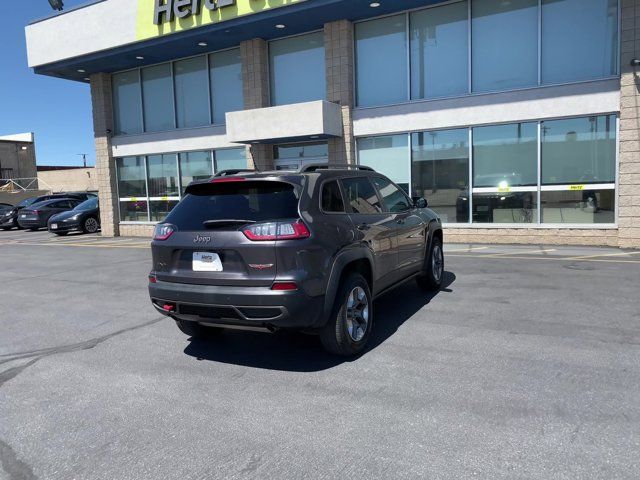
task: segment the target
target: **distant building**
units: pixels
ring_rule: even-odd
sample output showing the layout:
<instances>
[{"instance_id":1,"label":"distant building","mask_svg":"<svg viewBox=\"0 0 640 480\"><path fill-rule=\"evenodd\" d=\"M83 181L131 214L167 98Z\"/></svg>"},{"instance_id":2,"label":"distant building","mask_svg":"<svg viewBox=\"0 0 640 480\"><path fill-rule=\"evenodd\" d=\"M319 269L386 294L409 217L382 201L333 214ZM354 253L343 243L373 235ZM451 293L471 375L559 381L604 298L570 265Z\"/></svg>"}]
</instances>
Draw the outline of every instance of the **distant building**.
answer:
<instances>
[{"instance_id":1,"label":"distant building","mask_svg":"<svg viewBox=\"0 0 640 480\"><path fill-rule=\"evenodd\" d=\"M97 176L93 167L55 166L38 166L38 182L40 190L49 190L53 192L87 191L98 192L98 187Z\"/></svg>"},{"instance_id":2,"label":"distant building","mask_svg":"<svg viewBox=\"0 0 640 480\"><path fill-rule=\"evenodd\" d=\"M24 133L4 136L0 136L0 180L34 178L37 176L34 133Z\"/></svg>"}]
</instances>

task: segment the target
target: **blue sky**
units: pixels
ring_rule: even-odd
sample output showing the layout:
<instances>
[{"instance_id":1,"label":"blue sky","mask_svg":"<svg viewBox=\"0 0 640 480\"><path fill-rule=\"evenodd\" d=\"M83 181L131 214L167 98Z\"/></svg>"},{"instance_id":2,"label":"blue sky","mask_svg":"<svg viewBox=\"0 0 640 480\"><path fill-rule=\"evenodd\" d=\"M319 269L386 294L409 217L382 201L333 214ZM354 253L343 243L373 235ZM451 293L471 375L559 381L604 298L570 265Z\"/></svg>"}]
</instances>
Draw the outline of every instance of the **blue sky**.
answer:
<instances>
[{"instance_id":1,"label":"blue sky","mask_svg":"<svg viewBox=\"0 0 640 480\"><path fill-rule=\"evenodd\" d=\"M28 0L12 3L10 8L6 5L0 19L0 135L35 131L37 161L38 165L82 165L82 158L75 154L87 153L90 166L95 164L91 110L90 90L88 85L34 74L27 66L27 60L24 31L24 26L31 21L48 15L53 12L47 0ZM81 4L85 0L65 0L65 8Z\"/></svg>"}]
</instances>

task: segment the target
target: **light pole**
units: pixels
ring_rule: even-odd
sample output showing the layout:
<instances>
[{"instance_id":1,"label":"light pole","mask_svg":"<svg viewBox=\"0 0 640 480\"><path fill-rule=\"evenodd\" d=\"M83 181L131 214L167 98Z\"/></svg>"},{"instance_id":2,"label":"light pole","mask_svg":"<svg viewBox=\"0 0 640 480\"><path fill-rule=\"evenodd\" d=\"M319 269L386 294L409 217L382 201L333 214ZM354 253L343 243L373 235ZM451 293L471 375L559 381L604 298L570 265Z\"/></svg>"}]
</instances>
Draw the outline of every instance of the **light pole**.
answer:
<instances>
[{"instance_id":1,"label":"light pole","mask_svg":"<svg viewBox=\"0 0 640 480\"><path fill-rule=\"evenodd\" d=\"M87 162L86 158L88 154L82 153L81 154L77 154L77 156L82 156L83 160L83 164L84 168L87 168Z\"/></svg>"}]
</instances>

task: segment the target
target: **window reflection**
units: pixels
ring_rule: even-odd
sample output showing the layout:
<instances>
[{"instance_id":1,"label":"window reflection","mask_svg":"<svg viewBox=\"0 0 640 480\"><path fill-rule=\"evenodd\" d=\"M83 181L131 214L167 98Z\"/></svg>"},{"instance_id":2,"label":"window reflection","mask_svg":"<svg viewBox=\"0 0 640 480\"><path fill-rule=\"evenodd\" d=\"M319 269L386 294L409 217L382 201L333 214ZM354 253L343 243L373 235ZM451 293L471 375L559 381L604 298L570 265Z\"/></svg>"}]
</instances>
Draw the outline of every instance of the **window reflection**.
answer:
<instances>
[{"instance_id":1,"label":"window reflection","mask_svg":"<svg viewBox=\"0 0 640 480\"><path fill-rule=\"evenodd\" d=\"M401 187L405 192L409 193L410 172L407 166L409 152L408 149L408 135L404 134L400 135L384 136L359 139L357 143L358 155L358 163L373 168L378 172L383 174Z\"/></svg>"},{"instance_id":2,"label":"window reflection","mask_svg":"<svg viewBox=\"0 0 640 480\"><path fill-rule=\"evenodd\" d=\"M412 134L412 196L426 198L431 208L440 215L444 223L452 223L467 222L469 218L469 156L468 129L456 129L452 130L421 132Z\"/></svg>"},{"instance_id":3,"label":"window reflection","mask_svg":"<svg viewBox=\"0 0 640 480\"><path fill-rule=\"evenodd\" d=\"M542 222L548 224L615 224L615 189L603 190L543 191L541 195L542 211Z\"/></svg>"}]
</instances>

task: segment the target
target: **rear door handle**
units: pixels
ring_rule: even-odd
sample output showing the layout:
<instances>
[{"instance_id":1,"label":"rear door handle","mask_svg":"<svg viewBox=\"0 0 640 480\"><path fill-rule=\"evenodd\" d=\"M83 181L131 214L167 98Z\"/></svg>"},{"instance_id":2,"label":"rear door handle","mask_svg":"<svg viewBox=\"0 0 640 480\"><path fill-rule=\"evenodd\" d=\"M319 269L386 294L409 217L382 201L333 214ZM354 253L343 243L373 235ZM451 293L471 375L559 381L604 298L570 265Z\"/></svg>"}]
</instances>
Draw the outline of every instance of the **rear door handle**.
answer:
<instances>
[{"instance_id":1,"label":"rear door handle","mask_svg":"<svg viewBox=\"0 0 640 480\"><path fill-rule=\"evenodd\" d=\"M365 230L367 230L371 227L368 224L364 223L363 224L359 224L357 227L357 229L362 231Z\"/></svg>"}]
</instances>

